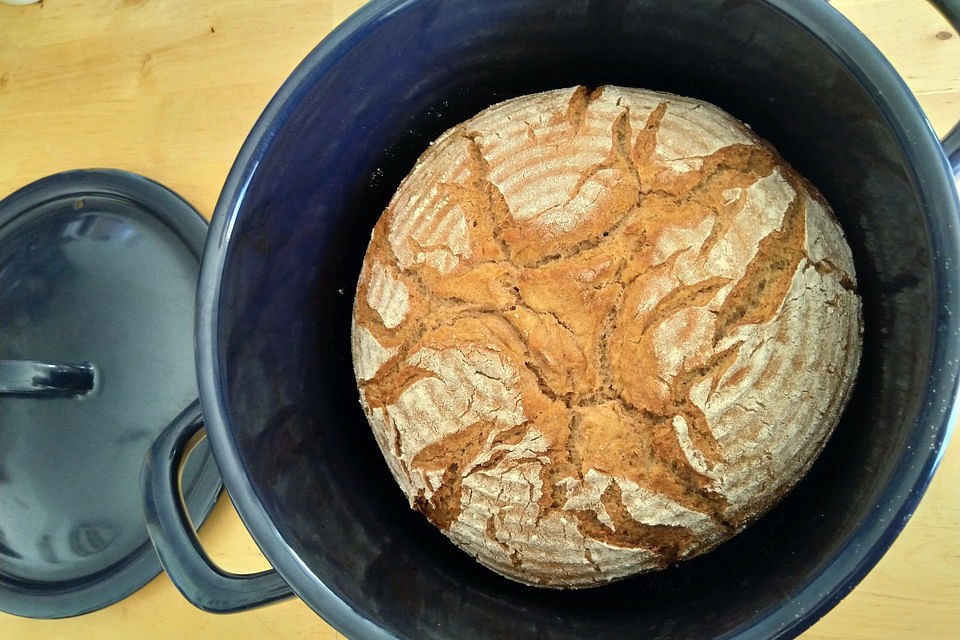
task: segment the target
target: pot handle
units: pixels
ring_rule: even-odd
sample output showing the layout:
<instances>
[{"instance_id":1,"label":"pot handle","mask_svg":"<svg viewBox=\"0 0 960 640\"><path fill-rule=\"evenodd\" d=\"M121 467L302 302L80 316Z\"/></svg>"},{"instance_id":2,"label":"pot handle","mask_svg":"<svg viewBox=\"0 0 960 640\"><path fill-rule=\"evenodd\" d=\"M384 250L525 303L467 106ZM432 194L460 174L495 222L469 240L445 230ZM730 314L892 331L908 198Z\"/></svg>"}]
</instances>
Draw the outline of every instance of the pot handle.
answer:
<instances>
[{"instance_id":1,"label":"pot handle","mask_svg":"<svg viewBox=\"0 0 960 640\"><path fill-rule=\"evenodd\" d=\"M951 129L951 130L941 142L948 160L954 174L955 178L960 179L960 122Z\"/></svg>"},{"instance_id":2,"label":"pot handle","mask_svg":"<svg viewBox=\"0 0 960 640\"><path fill-rule=\"evenodd\" d=\"M941 142L948 160L955 176L960 178L960 121L948 133ZM929 0L946 19L956 32L960 35L960 0Z\"/></svg>"},{"instance_id":3,"label":"pot handle","mask_svg":"<svg viewBox=\"0 0 960 640\"><path fill-rule=\"evenodd\" d=\"M201 439L200 433L204 426L199 400L195 400L165 429L148 450L141 473L141 488L147 529L164 569L174 584L189 602L206 612L219 613L236 612L264 605L292 596L293 592L275 570L243 575L228 572L216 566L202 548L183 502L179 479L182 463L190 449Z\"/></svg>"}]
</instances>

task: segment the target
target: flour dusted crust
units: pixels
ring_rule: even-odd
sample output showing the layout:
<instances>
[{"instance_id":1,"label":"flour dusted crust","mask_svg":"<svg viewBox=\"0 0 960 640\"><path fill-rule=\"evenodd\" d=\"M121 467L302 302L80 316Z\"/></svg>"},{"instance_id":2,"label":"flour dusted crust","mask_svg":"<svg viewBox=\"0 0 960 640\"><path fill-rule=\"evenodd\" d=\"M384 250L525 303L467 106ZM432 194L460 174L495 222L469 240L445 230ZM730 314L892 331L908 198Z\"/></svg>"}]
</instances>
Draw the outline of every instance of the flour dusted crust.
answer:
<instances>
[{"instance_id":1,"label":"flour dusted crust","mask_svg":"<svg viewBox=\"0 0 960 640\"><path fill-rule=\"evenodd\" d=\"M496 572L520 582L555 587L586 587L697 556L735 534L779 500L807 470L831 433L850 393L861 349L861 313L851 253L826 203L771 148L730 116L709 104L668 94L609 86L590 92L580 87L525 96L497 104L440 136L421 157L375 226L359 280L352 333L354 362L362 404L387 463L411 503L462 548Z\"/></svg>"}]
</instances>

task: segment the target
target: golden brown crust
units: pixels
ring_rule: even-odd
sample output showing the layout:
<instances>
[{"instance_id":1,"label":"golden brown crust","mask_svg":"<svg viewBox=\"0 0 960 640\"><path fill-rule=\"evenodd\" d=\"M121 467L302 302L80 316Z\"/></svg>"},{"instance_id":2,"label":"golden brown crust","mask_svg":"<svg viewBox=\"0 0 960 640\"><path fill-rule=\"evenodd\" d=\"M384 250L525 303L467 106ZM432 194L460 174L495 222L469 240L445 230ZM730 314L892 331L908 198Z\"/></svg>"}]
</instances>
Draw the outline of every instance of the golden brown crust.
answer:
<instances>
[{"instance_id":1,"label":"golden brown crust","mask_svg":"<svg viewBox=\"0 0 960 640\"><path fill-rule=\"evenodd\" d=\"M581 87L525 96L497 104L442 135L420 159L373 230L354 304L353 353L362 404L390 469L414 506L478 561L517 581L555 587L582 587L605 582L703 553L734 534L769 508L805 473L834 427L849 394L860 353L860 308L850 250L824 200L765 143L716 107L678 96L610 86L589 92Z\"/></svg>"}]
</instances>

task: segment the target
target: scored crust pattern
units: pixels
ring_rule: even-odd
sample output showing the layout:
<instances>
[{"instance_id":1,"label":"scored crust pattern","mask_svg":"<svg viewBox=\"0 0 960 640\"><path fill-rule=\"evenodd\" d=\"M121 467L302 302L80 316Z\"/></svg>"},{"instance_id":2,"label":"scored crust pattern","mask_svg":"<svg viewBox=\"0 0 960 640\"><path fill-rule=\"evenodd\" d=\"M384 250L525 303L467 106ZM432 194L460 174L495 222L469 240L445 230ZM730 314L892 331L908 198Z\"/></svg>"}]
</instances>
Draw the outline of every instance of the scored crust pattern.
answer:
<instances>
[{"instance_id":1,"label":"scored crust pattern","mask_svg":"<svg viewBox=\"0 0 960 640\"><path fill-rule=\"evenodd\" d=\"M496 572L526 584L584 588L696 556L735 534L779 500L807 470L831 433L848 398L860 356L861 312L850 251L825 201L767 145L729 115L708 104L668 94L609 86L590 92L581 87L524 96L495 105L440 136L418 160L373 230L357 288L351 342L362 405L391 472L413 505L454 542Z\"/></svg>"}]
</instances>

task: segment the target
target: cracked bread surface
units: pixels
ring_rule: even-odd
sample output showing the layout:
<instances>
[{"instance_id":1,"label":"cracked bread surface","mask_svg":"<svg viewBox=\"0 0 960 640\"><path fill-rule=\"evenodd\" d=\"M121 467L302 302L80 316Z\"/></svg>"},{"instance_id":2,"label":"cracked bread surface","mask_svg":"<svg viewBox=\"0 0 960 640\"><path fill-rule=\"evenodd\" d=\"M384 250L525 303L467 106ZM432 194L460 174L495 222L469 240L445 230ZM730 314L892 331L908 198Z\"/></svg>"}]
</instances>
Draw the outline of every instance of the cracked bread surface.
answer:
<instances>
[{"instance_id":1,"label":"cracked bread surface","mask_svg":"<svg viewBox=\"0 0 960 640\"><path fill-rule=\"evenodd\" d=\"M441 135L417 161L374 228L359 279L353 314L352 350L361 403L390 470L411 503L455 543L495 572L526 584L566 588L598 585L701 554L734 535L775 504L811 466L837 422L851 391L860 355L862 322L851 252L827 203L770 146L722 110L697 100L645 90L605 86L591 92L581 87L549 91L500 102Z\"/></svg>"}]
</instances>

